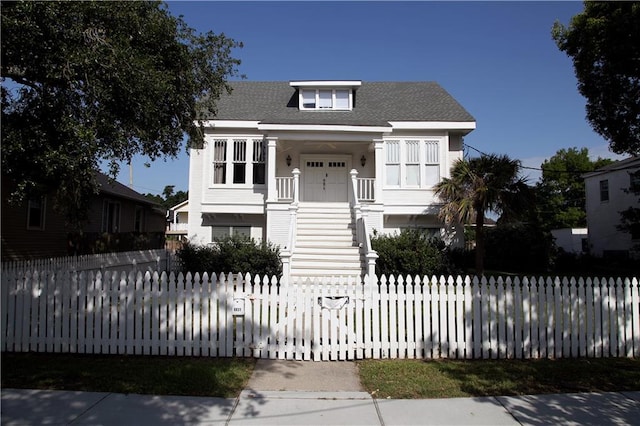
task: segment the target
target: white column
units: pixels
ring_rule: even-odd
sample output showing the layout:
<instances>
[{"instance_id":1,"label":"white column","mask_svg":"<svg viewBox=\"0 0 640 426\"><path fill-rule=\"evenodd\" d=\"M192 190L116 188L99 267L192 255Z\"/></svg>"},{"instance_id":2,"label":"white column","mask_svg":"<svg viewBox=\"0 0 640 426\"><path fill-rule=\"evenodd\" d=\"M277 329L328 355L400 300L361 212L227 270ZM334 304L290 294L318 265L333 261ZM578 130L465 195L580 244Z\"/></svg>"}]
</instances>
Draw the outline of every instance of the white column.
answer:
<instances>
[{"instance_id":1,"label":"white column","mask_svg":"<svg viewBox=\"0 0 640 426\"><path fill-rule=\"evenodd\" d=\"M301 173L299 169L298 168L294 168L292 172L293 176L293 204L297 206L299 202L299 196L300 190L299 181L299 177Z\"/></svg>"},{"instance_id":2,"label":"white column","mask_svg":"<svg viewBox=\"0 0 640 426\"><path fill-rule=\"evenodd\" d=\"M383 193L384 165L385 164L383 139L373 139L375 152L374 158L375 160L375 176L374 191L375 203L383 203Z\"/></svg>"},{"instance_id":3,"label":"white column","mask_svg":"<svg viewBox=\"0 0 640 426\"><path fill-rule=\"evenodd\" d=\"M276 174L276 153L277 137L267 137L268 144L267 161L267 202L273 202L277 201Z\"/></svg>"}]
</instances>

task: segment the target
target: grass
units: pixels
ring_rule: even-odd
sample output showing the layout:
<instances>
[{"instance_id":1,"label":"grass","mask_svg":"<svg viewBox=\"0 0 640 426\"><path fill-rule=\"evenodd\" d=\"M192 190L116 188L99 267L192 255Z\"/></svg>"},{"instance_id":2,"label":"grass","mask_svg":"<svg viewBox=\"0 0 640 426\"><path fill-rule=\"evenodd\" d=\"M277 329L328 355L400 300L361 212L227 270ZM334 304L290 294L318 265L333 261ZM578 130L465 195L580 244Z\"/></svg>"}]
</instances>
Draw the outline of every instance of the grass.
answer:
<instances>
[{"instance_id":1,"label":"grass","mask_svg":"<svg viewBox=\"0 0 640 426\"><path fill-rule=\"evenodd\" d=\"M365 389L378 398L394 398L405 399L537 394L554 393L623 391L640 390L640 359L615 358L583 359L554 360L472 360L468 361L448 360L366 360L358 362L361 382ZM145 394L207 396L231 398L236 397L248 382L255 365L255 360L247 358L227 358L58 354L2 353L1 388L50 389Z\"/></svg>"},{"instance_id":2,"label":"grass","mask_svg":"<svg viewBox=\"0 0 640 426\"><path fill-rule=\"evenodd\" d=\"M182 395L223 397L228 398L237 396L249 380L256 360L243 358L230 358L142 356L11 353L3 353L1 358L2 366L1 388L47 389L166 395Z\"/></svg>"},{"instance_id":3,"label":"grass","mask_svg":"<svg viewBox=\"0 0 640 426\"><path fill-rule=\"evenodd\" d=\"M366 360L358 362L362 385L377 398L409 399L538 394L584 392L634 391L640 390L640 359L605 358L604 359L522 360L472 360L468 361L446 360L429 361L415 360Z\"/></svg>"}]
</instances>

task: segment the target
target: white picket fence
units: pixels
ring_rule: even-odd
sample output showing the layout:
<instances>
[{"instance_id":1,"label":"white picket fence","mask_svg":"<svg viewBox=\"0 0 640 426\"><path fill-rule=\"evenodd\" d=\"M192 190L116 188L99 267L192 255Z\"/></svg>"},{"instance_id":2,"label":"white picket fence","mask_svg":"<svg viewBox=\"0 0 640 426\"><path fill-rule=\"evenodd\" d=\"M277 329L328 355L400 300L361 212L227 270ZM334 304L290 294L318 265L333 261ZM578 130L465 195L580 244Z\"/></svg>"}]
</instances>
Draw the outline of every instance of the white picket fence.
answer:
<instances>
[{"instance_id":1,"label":"white picket fence","mask_svg":"<svg viewBox=\"0 0 640 426\"><path fill-rule=\"evenodd\" d=\"M369 358L551 358L578 357L640 357L640 304L638 279L600 279L516 278L482 279L467 277L365 279L346 278L281 285L274 279L237 275L196 275L73 272L2 274L2 351L66 352L104 354L127 354L262 358L308 360L345 360Z\"/></svg>"},{"instance_id":2,"label":"white picket fence","mask_svg":"<svg viewBox=\"0 0 640 426\"><path fill-rule=\"evenodd\" d=\"M143 250L97 254L26 260L2 262L2 271L30 270L34 271L53 270L58 271L67 270L78 271L101 270L121 271L125 269L148 271L170 271L175 261L170 253L163 249Z\"/></svg>"}]
</instances>

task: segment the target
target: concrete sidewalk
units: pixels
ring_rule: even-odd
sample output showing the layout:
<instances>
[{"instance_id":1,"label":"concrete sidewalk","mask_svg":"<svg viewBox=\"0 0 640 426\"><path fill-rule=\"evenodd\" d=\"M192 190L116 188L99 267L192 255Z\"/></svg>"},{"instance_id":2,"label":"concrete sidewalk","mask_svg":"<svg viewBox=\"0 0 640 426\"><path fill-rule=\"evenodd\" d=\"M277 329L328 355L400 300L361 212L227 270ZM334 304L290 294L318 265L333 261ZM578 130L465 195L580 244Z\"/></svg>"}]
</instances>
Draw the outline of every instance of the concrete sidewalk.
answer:
<instances>
[{"instance_id":1,"label":"concrete sidewalk","mask_svg":"<svg viewBox=\"0 0 640 426\"><path fill-rule=\"evenodd\" d=\"M304 362L260 360L246 389L235 399L204 397L163 396L85 392L1 389L1 425L220 425L512 425L544 425L567 424L594 425L611 424L640 425L640 392L539 395L535 396L464 398L414 400L376 400L361 389L355 362Z\"/></svg>"}]
</instances>

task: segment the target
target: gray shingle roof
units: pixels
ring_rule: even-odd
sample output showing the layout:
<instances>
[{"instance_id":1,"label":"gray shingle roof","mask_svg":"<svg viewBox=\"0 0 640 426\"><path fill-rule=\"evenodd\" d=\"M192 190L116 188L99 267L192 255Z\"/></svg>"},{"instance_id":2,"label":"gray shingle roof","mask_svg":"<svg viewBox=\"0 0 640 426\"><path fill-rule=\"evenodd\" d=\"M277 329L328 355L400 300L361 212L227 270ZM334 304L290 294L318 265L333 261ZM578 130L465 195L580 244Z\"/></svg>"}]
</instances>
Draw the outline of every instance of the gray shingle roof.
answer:
<instances>
[{"instance_id":1,"label":"gray shingle roof","mask_svg":"<svg viewBox=\"0 0 640 426\"><path fill-rule=\"evenodd\" d=\"M232 95L223 95L217 103L218 112L216 116L207 118L221 120L254 120L266 124L316 124L370 126L387 126L389 121L440 121L475 122L474 118L449 94L436 82L363 82L355 93L355 107L350 111L299 111L298 106L298 92L286 82L261 82L239 81L230 83L233 88Z\"/></svg>"},{"instance_id":2,"label":"gray shingle roof","mask_svg":"<svg viewBox=\"0 0 640 426\"><path fill-rule=\"evenodd\" d=\"M154 206L158 206L160 205L150 200L143 195L124 185L116 181L111 179L103 173L97 172L96 175L96 179L99 185L101 192L115 196L132 200L137 202Z\"/></svg>"}]
</instances>

